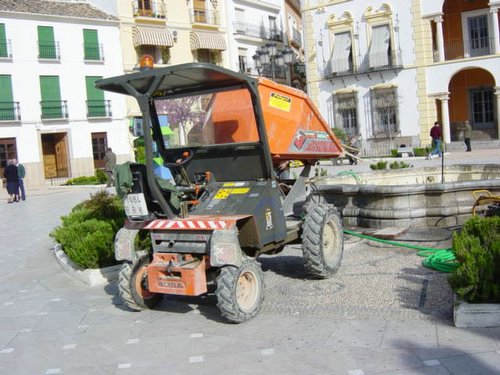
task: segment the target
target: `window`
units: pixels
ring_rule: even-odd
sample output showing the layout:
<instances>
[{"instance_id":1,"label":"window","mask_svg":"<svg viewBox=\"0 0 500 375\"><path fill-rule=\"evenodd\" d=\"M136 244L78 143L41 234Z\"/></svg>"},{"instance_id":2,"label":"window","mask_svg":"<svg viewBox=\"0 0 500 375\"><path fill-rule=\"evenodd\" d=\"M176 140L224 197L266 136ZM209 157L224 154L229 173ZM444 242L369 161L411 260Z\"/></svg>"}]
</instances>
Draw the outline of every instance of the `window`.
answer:
<instances>
[{"instance_id":1,"label":"window","mask_svg":"<svg viewBox=\"0 0 500 375\"><path fill-rule=\"evenodd\" d=\"M397 88L388 88L386 89L376 89L372 90L372 100L373 116L372 131L374 136L384 135L388 137L399 133L398 114Z\"/></svg>"},{"instance_id":2,"label":"window","mask_svg":"<svg viewBox=\"0 0 500 375\"><path fill-rule=\"evenodd\" d=\"M247 69L247 58L246 53L247 55L247 50L245 49L238 49L239 70L240 73L246 73Z\"/></svg>"},{"instance_id":3,"label":"window","mask_svg":"<svg viewBox=\"0 0 500 375\"><path fill-rule=\"evenodd\" d=\"M351 33L349 32L340 33L334 34L334 44L332 57L331 62L331 73L337 73L348 72L353 70L353 63L352 48Z\"/></svg>"},{"instance_id":4,"label":"window","mask_svg":"<svg viewBox=\"0 0 500 375\"><path fill-rule=\"evenodd\" d=\"M488 19L488 15L486 10L466 12L462 13L462 18L463 36L465 43L465 57L484 56L493 53L492 48L492 42L490 39Z\"/></svg>"},{"instance_id":5,"label":"window","mask_svg":"<svg viewBox=\"0 0 500 375\"><path fill-rule=\"evenodd\" d=\"M276 17L272 16L269 16L268 18L269 22L269 26L270 34L269 38L272 40L278 40L279 37L278 32L276 20Z\"/></svg>"},{"instance_id":6,"label":"window","mask_svg":"<svg viewBox=\"0 0 500 375\"><path fill-rule=\"evenodd\" d=\"M16 118L15 104L13 100L12 84L10 75L0 75L0 121L15 120Z\"/></svg>"},{"instance_id":7,"label":"window","mask_svg":"<svg viewBox=\"0 0 500 375\"><path fill-rule=\"evenodd\" d=\"M194 14L194 21L200 23L207 23L207 14L205 0L194 0L194 10L193 8Z\"/></svg>"},{"instance_id":8,"label":"window","mask_svg":"<svg viewBox=\"0 0 500 375\"><path fill-rule=\"evenodd\" d=\"M54 32L53 27L47 26L38 26L38 38L39 58L48 59L59 59L57 48L57 45L54 39Z\"/></svg>"},{"instance_id":9,"label":"window","mask_svg":"<svg viewBox=\"0 0 500 375\"><path fill-rule=\"evenodd\" d=\"M356 93L354 92L352 93L338 94L334 96L336 117L335 126L341 127L344 132L350 137L355 136L359 133L358 129L357 120L357 104Z\"/></svg>"},{"instance_id":10,"label":"window","mask_svg":"<svg viewBox=\"0 0 500 375\"><path fill-rule=\"evenodd\" d=\"M203 62L210 63L218 65L220 62L220 52L216 50L202 49L198 49L197 52L198 62Z\"/></svg>"},{"instance_id":11,"label":"window","mask_svg":"<svg viewBox=\"0 0 500 375\"><path fill-rule=\"evenodd\" d=\"M245 33L245 28L246 30L245 23L245 13L244 9L235 8L235 31L241 33Z\"/></svg>"},{"instance_id":12,"label":"window","mask_svg":"<svg viewBox=\"0 0 500 375\"><path fill-rule=\"evenodd\" d=\"M89 60L102 61L100 48L98 40L98 34L97 30L85 29L83 30L84 46L84 59Z\"/></svg>"},{"instance_id":13,"label":"window","mask_svg":"<svg viewBox=\"0 0 500 375\"><path fill-rule=\"evenodd\" d=\"M1 23L3 24L0 24L0 57L10 57L8 45L6 37L5 24Z\"/></svg>"},{"instance_id":14,"label":"window","mask_svg":"<svg viewBox=\"0 0 500 375\"><path fill-rule=\"evenodd\" d=\"M493 89L476 89L470 91L471 112L472 116L472 125L474 129L493 129L496 127L494 115L494 94Z\"/></svg>"},{"instance_id":15,"label":"window","mask_svg":"<svg viewBox=\"0 0 500 375\"><path fill-rule=\"evenodd\" d=\"M10 159L17 158L16 139L14 138L0 138L0 174L3 178L3 170L7 164L7 161Z\"/></svg>"},{"instance_id":16,"label":"window","mask_svg":"<svg viewBox=\"0 0 500 375\"><path fill-rule=\"evenodd\" d=\"M150 45L141 45L136 48L137 54L137 60L138 62L143 55L147 54L153 57L155 64L169 64L171 56L170 53L170 48L165 47L161 47Z\"/></svg>"},{"instance_id":17,"label":"window","mask_svg":"<svg viewBox=\"0 0 500 375\"><path fill-rule=\"evenodd\" d=\"M97 133L91 133L92 141L92 147L94 163L94 168L100 169L105 167L105 163L104 158L106 153L107 147L107 136L106 132L101 132Z\"/></svg>"},{"instance_id":18,"label":"window","mask_svg":"<svg viewBox=\"0 0 500 375\"><path fill-rule=\"evenodd\" d=\"M152 11L151 2L150 0L139 0L137 1L138 5L138 11L139 15L144 16L148 16L152 15Z\"/></svg>"},{"instance_id":19,"label":"window","mask_svg":"<svg viewBox=\"0 0 500 375\"><path fill-rule=\"evenodd\" d=\"M103 90L95 88L95 81L102 78L101 76L88 76L84 78L86 82L87 104L87 117L102 117L109 116L109 109L107 103L104 99L104 94Z\"/></svg>"},{"instance_id":20,"label":"window","mask_svg":"<svg viewBox=\"0 0 500 375\"><path fill-rule=\"evenodd\" d=\"M372 27L372 35L370 48L369 53L369 68L387 67L392 65L392 57L390 32L389 25L378 26Z\"/></svg>"},{"instance_id":21,"label":"window","mask_svg":"<svg viewBox=\"0 0 500 375\"><path fill-rule=\"evenodd\" d=\"M61 101L59 78L58 76L40 76L41 99L41 103L42 119L56 119L60 118L67 117L66 107L65 105L66 103Z\"/></svg>"}]
</instances>

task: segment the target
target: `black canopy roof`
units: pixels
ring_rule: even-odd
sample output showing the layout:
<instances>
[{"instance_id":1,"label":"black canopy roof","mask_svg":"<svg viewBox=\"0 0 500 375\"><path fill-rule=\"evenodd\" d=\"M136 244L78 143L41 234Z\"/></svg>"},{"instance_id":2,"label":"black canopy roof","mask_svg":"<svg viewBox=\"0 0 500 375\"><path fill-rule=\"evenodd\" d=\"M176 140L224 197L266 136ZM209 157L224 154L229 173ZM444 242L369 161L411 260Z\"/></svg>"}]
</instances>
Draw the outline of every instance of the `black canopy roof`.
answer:
<instances>
[{"instance_id":1,"label":"black canopy roof","mask_svg":"<svg viewBox=\"0 0 500 375\"><path fill-rule=\"evenodd\" d=\"M223 88L227 89L255 84L257 81L253 78L215 65L204 63L188 63L186 64L177 65L161 68L157 68L145 70L134 73L98 80L95 87L108 91L135 96L146 94L156 97L175 96L206 91Z\"/></svg>"}]
</instances>

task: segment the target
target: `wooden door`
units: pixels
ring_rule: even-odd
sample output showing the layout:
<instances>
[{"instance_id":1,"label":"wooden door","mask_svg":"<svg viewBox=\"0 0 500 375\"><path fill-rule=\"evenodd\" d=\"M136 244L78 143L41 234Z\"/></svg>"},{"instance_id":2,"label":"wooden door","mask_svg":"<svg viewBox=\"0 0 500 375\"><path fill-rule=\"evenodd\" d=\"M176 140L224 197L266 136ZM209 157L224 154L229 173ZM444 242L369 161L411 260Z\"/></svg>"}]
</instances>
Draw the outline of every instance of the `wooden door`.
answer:
<instances>
[{"instance_id":1,"label":"wooden door","mask_svg":"<svg viewBox=\"0 0 500 375\"><path fill-rule=\"evenodd\" d=\"M66 133L59 133L55 135L55 151L56 157L57 177L68 177L69 175L67 148Z\"/></svg>"}]
</instances>

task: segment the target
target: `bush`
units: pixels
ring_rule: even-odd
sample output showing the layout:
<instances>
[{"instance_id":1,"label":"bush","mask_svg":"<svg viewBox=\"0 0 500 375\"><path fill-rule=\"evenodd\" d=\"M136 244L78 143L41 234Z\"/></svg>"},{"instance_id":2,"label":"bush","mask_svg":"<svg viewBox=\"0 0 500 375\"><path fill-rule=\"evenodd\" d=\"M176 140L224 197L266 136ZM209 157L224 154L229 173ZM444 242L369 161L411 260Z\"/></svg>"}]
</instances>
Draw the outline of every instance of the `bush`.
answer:
<instances>
[{"instance_id":1,"label":"bush","mask_svg":"<svg viewBox=\"0 0 500 375\"><path fill-rule=\"evenodd\" d=\"M116 263L114 257L113 240L116 232L123 226L125 214L123 206L121 201L118 197L109 195L104 189L94 194L87 200L80 203L73 208L69 215L60 217L62 224L54 229L50 234L56 241L62 245L64 251L73 262L84 268L96 268L105 267Z\"/></svg>"},{"instance_id":2,"label":"bush","mask_svg":"<svg viewBox=\"0 0 500 375\"><path fill-rule=\"evenodd\" d=\"M369 165L372 170L385 170L387 167L387 161L378 161L377 163Z\"/></svg>"},{"instance_id":3,"label":"bush","mask_svg":"<svg viewBox=\"0 0 500 375\"><path fill-rule=\"evenodd\" d=\"M402 161L393 161L389 166L390 169L401 169L413 167L413 165L407 163Z\"/></svg>"},{"instance_id":4,"label":"bush","mask_svg":"<svg viewBox=\"0 0 500 375\"><path fill-rule=\"evenodd\" d=\"M99 184L97 177L93 176L80 176L82 177L78 177L71 179L67 180L65 184L63 185L95 185Z\"/></svg>"},{"instance_id":5,"label":"bush","mask_svg":"<svg viewBox=\"0 0 500 375\"><path fill-rule=\"evenodd\" d=\"M416 147L413 149L415 157L416 156L427 156L430 152L431 151L429 147L422 148Z\"/></svg>"},{"instance_id":6,"label":"bush","mask_svg":"<svg viewBox=\"0 0 500 375\"><path fill-rule=\"evenodd\" d=\"M460 266L453 272L449 278L449 282L452 288L459 298L467 302L478 303L500 303L500 217L489 217L485 218L477 217L473 217L466 222L460 233L454 233L453 238L453 250Z\"/></svg>"},{"instance_id":7,"label":"bush","mask_svg":"<svg viewBox=\"0 0 500 375\"><path fill-rule=\"evenodd\" d=\"M95 176L97 179L99 183L99 184L103 184L107 182L107 180L106 173L101 169L96 169L95 172Z\"/></svg>"},{"instance_id":8,"label":"bush","mask_svg":"<svg viewBox=\"0 0 500 375\"><path fill-rule=\"evenodd\" d=\"M391 154L391 157L398 157L398 150L396 149L392 149L390 150Z\"/></svg>"},{"instance_id":9,"label":"bush","mask_svg":"<svg viewBox=\"0 0 500 375\"><path fill-rule=\"evenodd\" d=\"M341 141L347 144L349 142L349 138L348 136L342 129L335 127L336 128L332 128L332 131L335 136Z\"/></svg>"}]
</instances>

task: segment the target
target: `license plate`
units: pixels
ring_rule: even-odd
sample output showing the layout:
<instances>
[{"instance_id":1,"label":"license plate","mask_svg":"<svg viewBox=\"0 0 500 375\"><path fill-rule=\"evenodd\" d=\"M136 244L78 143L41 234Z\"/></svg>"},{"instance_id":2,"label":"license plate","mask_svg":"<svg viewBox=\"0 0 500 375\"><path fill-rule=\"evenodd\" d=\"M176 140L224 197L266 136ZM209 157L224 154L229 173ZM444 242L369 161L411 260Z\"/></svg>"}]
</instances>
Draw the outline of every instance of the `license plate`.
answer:
<instances>
[{"instance_id":1,"label":"license plate","mask_svg":"<svg viewBox=\"0 0 500 375\"><path fill-rule=\"evenodd\" d=\"M124 202L124 206L126 215L130 217L148 216L148 211L144 195L143 193L139 193L135 194L128 194Z\"/></svg>"}]
</instances>

